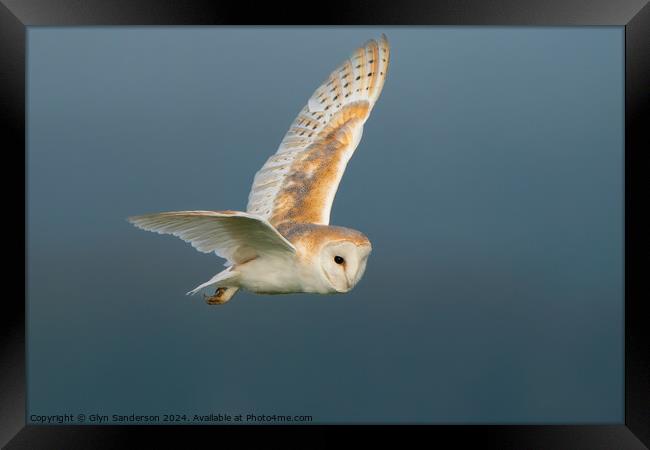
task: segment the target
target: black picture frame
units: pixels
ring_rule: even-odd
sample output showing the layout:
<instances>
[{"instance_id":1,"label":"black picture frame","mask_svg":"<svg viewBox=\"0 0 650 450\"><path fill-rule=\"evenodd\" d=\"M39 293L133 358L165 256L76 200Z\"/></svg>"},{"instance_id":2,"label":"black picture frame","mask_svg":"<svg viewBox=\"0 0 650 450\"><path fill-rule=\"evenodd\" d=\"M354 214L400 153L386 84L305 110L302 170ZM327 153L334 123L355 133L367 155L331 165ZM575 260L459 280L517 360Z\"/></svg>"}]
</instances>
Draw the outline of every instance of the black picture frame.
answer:
<instances>
[{"instance_id":1,"label":"black picture frame","mask_svg":"<svg viewBox=\"0 0 650 450\"><path fill-rule=\"evenodd\" d=\"M617 25L625 28L625 423L593 425L559 425L407 426L427 433L429 439L452 439L455 447L470 443L497 448L635 449L650 446L650 335L647 330L650 303L644 298L640 238L647 228L641 225L644 177L641 155L650 148L648 113L650 106L650 7L646 0L436 0L366 1L342 2L335 7L314 11L303 4L290 5L273 2L250 3L231 1L116 0L111 2L96 0L0 0L0 115L6 174L18 170L7 162L6 155L14 156L25 177L25 101L26 26L150 25L437 25L588 26ZM0 375L0 443L9 448L106 448L125 447L134 438L147 438L148 447L158 447L177 439L185 443L203 438L214 439L214 433L230 433L253 428L268 433L277 426L200 426L45 426L25 425L25 336L26 328L24 303L19 296L5 295L2 315L6 323L2 330L2 367ZM3 178L5 196L19 202L13 179ZM290 428L299 432L322 430L323 426L301 425ZM23 247L15 252L25 255L27 234L23 223ZM16 272L20 272L20 264L10 264ZM19 210L19 205L11 205L12 211Z\"/></svg>"}]
</instances>

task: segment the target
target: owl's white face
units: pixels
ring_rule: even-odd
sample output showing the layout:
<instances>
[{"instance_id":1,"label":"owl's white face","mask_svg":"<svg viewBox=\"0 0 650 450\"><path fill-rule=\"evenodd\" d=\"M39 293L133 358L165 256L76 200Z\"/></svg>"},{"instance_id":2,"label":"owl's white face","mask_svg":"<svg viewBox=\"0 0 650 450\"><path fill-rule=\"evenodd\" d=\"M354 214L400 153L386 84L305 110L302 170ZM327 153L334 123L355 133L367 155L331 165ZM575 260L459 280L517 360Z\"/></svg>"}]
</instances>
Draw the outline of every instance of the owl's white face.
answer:
<instances>
[{"instance_id":1,"label":"owl's white face","mask_svg":"<svg viewBox=\"0 0 650 450\"><path fill-rule=\"evenodd\" d=\"M326 281L334 291L341 293L348 292L356 285L363 275L365 270L368 257L371 251L371 245L358 245L349 241L335 241L325 245L320 254L320 264Z\"/></svg>"}]
</instances>

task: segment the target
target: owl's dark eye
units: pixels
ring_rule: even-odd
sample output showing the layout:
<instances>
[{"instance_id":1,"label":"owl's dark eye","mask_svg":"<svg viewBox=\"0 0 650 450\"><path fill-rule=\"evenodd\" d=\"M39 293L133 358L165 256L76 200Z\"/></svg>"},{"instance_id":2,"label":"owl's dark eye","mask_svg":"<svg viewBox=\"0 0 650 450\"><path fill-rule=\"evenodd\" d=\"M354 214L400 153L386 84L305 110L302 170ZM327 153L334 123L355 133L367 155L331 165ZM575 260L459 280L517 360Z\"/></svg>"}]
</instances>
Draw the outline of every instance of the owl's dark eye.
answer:
<instances>
[{"instance_id":1,"label":"owl's dark eye","mask_svg":"<svg viewBox=\"0 0 650 450\"><path fill-rule=\"evenodd\" d=\"M339 264L343 264L345 262L343 258L342 257L337 255L334 258L335 263L341 265Z\"/></svg>"}]
</instances>

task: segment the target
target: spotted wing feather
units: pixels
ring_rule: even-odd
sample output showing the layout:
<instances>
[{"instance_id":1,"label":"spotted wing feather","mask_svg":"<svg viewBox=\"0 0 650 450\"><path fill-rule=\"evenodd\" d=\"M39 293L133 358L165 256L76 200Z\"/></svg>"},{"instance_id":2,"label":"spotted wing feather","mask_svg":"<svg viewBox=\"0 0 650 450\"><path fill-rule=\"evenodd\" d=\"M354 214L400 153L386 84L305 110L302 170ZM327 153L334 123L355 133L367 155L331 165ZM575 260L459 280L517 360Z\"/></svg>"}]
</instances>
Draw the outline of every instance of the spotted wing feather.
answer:
<instances>
[{"instance_id":1,"label":"spotted wing feather","mask_svg":"<svg viewBox=\"0 0 650 450\"><path fill-rule=\"evenodd\" d=\"M258 256L273 253L295 253L295 249L266 219L247 213L235 211L176 211L129 217L128 221L139 228L161 234L172 234L189 243L200 252L209 253L214 252L219 256L227 260L229 264L242 263Z\"/></svg>"},{"instance_id":2,"label":"spotted wing feather","mask_svg":"<svg viewBox=\"0 0 650 450\"><path fill-rule=\"evenodd\" d=\"M293 122L276 152L256 174L249 197L247 211L265 218L274 226L287 222L296 222L328 224L332 204L347 163L360 141L364 125L382 90L389 64L390 51L387 39L383 34L379 41L371 40L359 48L330 75L315 91Z\"/></svg>"}]
</instances>

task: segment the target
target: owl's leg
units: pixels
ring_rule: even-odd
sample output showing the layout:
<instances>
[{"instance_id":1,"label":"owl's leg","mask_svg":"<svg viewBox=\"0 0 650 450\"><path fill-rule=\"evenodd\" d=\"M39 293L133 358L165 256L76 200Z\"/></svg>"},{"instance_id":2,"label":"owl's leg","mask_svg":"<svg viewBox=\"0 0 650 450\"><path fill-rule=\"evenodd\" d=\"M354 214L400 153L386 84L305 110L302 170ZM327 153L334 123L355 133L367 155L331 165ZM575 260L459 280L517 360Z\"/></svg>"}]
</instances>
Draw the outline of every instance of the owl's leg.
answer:
<instances>
[{"instance_id":1,"label":"owl's leg","mask_svg":"<svg viewBox=\"0 0 650 450\"><path fill-rule=\"evenodd\" d=\"M207 304L212 305L220 305L225 303L229 301L234 295L238 289L237 287L220 287L216 289L214 296L208 296L204 294L204 298Z\"/></svg>"}]
</instances>

